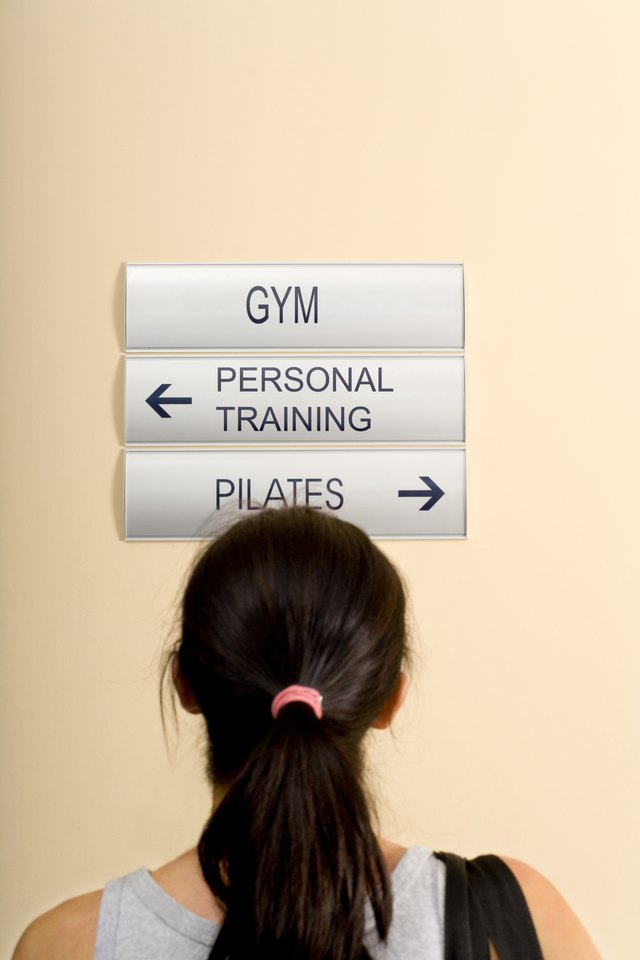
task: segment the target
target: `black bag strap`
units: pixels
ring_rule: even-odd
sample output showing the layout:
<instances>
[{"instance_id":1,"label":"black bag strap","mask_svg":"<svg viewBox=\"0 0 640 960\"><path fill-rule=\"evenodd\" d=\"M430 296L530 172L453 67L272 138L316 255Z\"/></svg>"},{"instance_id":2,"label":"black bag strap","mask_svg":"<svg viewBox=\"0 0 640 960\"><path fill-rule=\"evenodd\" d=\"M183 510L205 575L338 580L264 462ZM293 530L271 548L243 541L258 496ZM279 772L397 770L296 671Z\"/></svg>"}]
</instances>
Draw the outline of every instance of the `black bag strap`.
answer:
<instances>
[{"instance_id":1,"label":"black bag strap","mask_svg":"<svg viewBox=\"0 0 640 960\"><path fill-rule=\"evenodd\" d=\"M512 871L498 856L486 855L470 860L448 853L435 853L446 866L445 911L445 960L489 960L489 939L493 944L501 960L543 960L534 925L523 893Z\"/></svg>"}]
</instances>

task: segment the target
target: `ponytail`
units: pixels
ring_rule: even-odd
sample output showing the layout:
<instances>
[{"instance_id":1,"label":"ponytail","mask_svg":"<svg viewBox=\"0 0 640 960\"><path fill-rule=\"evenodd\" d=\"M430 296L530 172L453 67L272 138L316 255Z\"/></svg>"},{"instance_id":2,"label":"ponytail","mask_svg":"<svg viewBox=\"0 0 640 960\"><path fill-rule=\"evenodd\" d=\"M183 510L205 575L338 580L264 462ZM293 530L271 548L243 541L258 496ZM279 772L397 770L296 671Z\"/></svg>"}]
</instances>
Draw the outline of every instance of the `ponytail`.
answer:
<instances>
[{"instance_id":1,"label":"ponytail","mask_svg":"<svg viewBox=\"0 0 640 960\"><path fill-rule=\"evenodd\" d=\"M362 789L343 750L333 742L307 706L289 704L250 757L205 828L199 846L200 861L206 881L227 910L223 927L210 955L211 960L231 958L289 958L358 960L370 957L363 945L366 898L370 898L379 937L385 938L392 914L387 870L374 835Z\"/></svg>"},{"instance_id":2,"label":"ponytail","mask_svg":"<svg viewBox=\"0 0 640 960\"><path fill-rule=\"evenodd\" d=\"M210 778L227 789L199 839L198 854L205 880L226 912L209 960L363 960L370 957L365 945L365 904L370 903L378 939L386 940L393 909L388 871L374 833L362 782L362 739L394 688L405 651L404 594L395 570L360 530L309 509L285 508L260 514L242 522L207 548L195 567L184 596L182 640L177 652L179 671L202 709L210 736ZM311 685L324 695L323 714L319 719L307 703L289 702L273 718L270 706L275 695L290 683Z\"/></svg>"}]
</instances>

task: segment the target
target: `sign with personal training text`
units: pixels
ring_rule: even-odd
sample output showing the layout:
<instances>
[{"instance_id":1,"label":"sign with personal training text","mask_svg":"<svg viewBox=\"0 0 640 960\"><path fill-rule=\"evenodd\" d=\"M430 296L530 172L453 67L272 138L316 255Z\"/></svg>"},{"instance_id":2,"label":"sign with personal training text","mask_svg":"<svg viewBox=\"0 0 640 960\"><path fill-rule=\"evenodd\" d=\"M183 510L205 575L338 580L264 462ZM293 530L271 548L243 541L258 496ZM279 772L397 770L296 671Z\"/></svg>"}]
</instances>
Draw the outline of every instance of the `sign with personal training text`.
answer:
<instances>
[{"instance_id":1,"label":"sign with personal training text","mask_svg":"<svg viewBox=\"0 0 640 960\"><path fill-rule=\"evenodd\" d=\"M126 351L304 350L385 349L463 350L464 344L464 311L463 268L461 263L342 264L320 263L297 263L219 264L127 264L125 286Z\"/></svg>"},{"instance_id":2,"label":"sign with personal training text","mask_svg":"<svg viewBox=\"0 0 640 960\"><path fill-rule=\"evenodd\" d=\"M129 357L126 361L126 443L140 444L245 443L371 443L464 442L464 362L461 356L294 356L262 358L226 355L211 357Z\"/></svg>"},{"instance_id":3,"label":"sign with personal training text","mask_svg":"<svg viewBox=\"0 0 640 960\"><path fill-rule=\"evenodd\" d=\"M207 539L222 531L229 523L259 509L292 505L305 505L350 521L363 528L370 536L414 538L460 538L466 536L466 483L464 450L429 448L397 449L290 449L286 450L226 451L126 451L125 456L125 534L127 539Z\"/></svg>"}]
</instances>

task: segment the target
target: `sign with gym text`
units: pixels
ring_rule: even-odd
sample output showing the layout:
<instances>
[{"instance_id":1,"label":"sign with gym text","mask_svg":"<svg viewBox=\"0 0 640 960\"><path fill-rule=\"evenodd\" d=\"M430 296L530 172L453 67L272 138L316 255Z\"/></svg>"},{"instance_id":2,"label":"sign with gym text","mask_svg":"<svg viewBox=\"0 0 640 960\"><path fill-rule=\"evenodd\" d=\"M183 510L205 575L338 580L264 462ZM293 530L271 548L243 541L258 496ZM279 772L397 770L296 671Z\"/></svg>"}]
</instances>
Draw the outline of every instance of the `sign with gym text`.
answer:
<instances>
[{"instance_id":1,"label":"sign with gym text","mask_svg":"<svg viewBox=\"0 0 640 960\"><path fill-rule=\"evenodd\" d=\"M127 264L125 283L126 351L209 351L222 350L405 349L460 350L464 347L464 313L463 268L461 263L345 264L224 264Z\"/></svg>"}]
</instances>

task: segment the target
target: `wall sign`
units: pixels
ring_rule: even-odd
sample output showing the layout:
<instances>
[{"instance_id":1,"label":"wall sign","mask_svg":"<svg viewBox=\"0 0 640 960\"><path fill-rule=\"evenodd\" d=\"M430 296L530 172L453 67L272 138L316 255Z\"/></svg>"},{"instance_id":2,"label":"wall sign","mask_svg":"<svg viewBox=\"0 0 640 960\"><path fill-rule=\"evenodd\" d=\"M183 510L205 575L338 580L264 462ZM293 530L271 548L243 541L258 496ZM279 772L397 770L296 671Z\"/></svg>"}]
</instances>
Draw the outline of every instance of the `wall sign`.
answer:
<instances>
[{"instance_id":1,"label":"wall sign","mask_svg":"<svg viewBox=\"0 0 640 960\"><path fill-rule=\"evenodd\" d=\"M125 377L125 445L171 446L172 450L125 450L125 539L207 539L234 520L264 507L301 503L352 521L376 537L459 538L466 536L465 397L464 378L464 301L462 264L261 264L129 264L126 269L125 300L126 344ZM175 356L182 351L208 356ZM180 449L202 444L206 450Z\"/></svg>"},{"instance_id":2,"label":"wall sign","mask_svg":"<svg viewBox=\"0 0 640 960\"><path fill-rule=\"evenodd\" d=\"M411 264L127 264L125 286L126 350L167 350L180 351L316 349L432 349L461 350L464 345L464 304L462 263L419 263Z\"/></svg>"},{"instance_id":3,"label":"wall sign","mask_svg":"<svg viewBox=\"0 0 640 960\"><path fill-rule=\"evenodd\" d=\"M310 506L355 523L374 537L453 538L466 536L465 452L459 449L317 449L304 449L240 451L127 451L125 455L125 523L127 539L208 539L235 519L265 507L279 507L285 503Z\"/></svg>"},{"instance_id":4,"label":"wall sign","mask_svg":"<svg viewBox=\"0 0 640 960\"><path fill-rule=\"evenodd\" d=\"M239 442L281 443L464 442L464 362L462 357L441 356L401 357L353 355L346 357L315 356L261 357L246 356L131 358L126 359L126 443L166 444Z\"/></svg>"}]
</instances>

